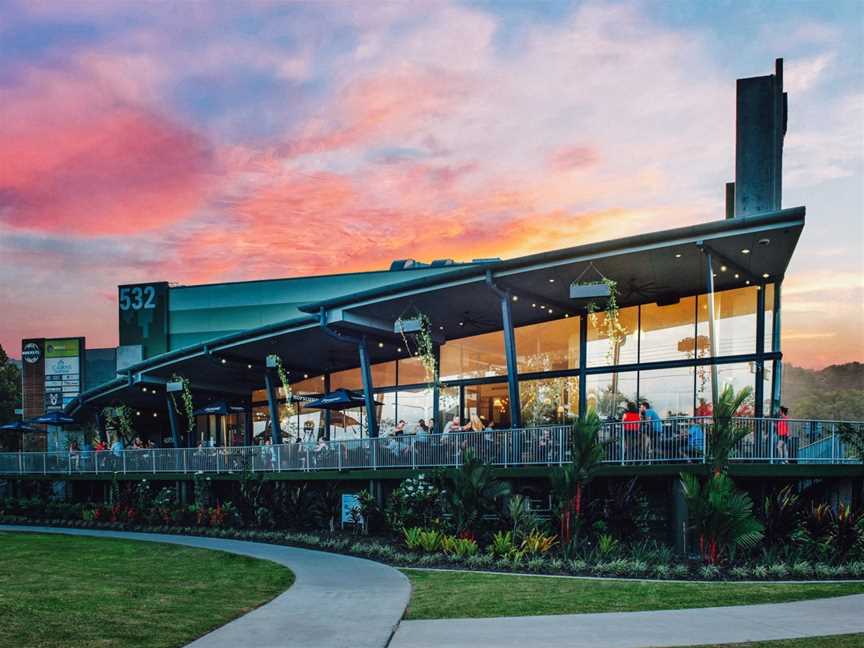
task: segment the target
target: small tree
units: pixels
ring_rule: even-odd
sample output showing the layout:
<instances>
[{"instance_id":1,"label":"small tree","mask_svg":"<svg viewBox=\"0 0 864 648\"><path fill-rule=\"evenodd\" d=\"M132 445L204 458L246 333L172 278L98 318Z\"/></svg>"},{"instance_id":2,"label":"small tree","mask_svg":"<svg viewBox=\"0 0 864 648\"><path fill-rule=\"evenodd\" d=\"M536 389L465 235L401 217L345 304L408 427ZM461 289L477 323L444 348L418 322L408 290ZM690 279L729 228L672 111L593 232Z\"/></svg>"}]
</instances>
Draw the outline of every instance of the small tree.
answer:
<instances>
[{"instance_id":1,"label":"small tree","mask_svg":"<svg viewBox=\"0 0 864 648\"><path fill-rule=\"evenodd\" d=\"M714 473L725 472L728 466L730 454L742 439L752 431L746 426L736 423L734 418L742 407L750 398L752 394L752 388L746 386L736 394L732 385L726 385L723 390L713 411L713 423L708 436L708 459Z\"/></svg>"},{"instance_id":2,"label":"small tree","mask_svg":"<svg viewBox=\"0 0 864 648\"><path fill-rule=\"evenodd\" d=\"M471 532L484 513L490 513L495 511L498 500L510 494L510 485L496 479L492 469L477 458L472 451L466 450L461 468L439 472L438 480L447 511L452 515L457 533Z\"/></svg>"},{"instance_id":3,"label":"small tree","mask_svg":"<svg viewBox=\"0 0 864 648\"><path fill-rule=\"evenodd\" d=\"M585 418L578 421L571 427L571 463L555 469L550 476L552 490L560 520L560 535L562 544L568 544L572 537L572 520L581 518L584 489L593 479L604 457L605 445L599 438L601 422L596 412L592 409Z\"/></svg>"},{"instance_id":4,"label":"small tree","mask_svg":"<svg viewBox=\"0 0 864 648\"><path fill-rule=\"evenodd\" d=\"M764 527L753 515L753 503L750 497L744 492L736 490L732 481L725 473L715 473L702 485L698 477L692 474L682 474L681 479L684 495L689 511L690 527L698 536L700 554L705 563L716 564L736 548L753 548L762 540Z\"/></svg>"}]
</instances>

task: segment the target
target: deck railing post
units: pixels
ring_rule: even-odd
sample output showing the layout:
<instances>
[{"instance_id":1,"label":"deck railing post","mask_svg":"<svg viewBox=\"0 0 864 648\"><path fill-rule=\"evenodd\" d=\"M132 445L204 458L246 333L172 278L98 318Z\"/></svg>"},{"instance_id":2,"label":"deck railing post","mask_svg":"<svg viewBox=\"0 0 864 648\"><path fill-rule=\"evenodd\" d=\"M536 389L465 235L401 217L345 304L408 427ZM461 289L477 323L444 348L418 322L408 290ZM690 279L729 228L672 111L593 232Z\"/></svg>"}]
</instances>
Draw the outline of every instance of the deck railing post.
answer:
<instances>
[{"instance_id":1,"label":"deck railing post","mask_svg":"<svg viewBox=\"0 0 864 648\"><path fill-rule=\"evenodd\" d=\"M43 475L47 475L47 453L43 453Z\"/></svg>"},{"instance_id":2,"label":"deck railing post","mask_svg":"<svg viewBox=\"0 0 864 648\"><path fill-rule=\"evenodd\" d=\"M341 442L337 442L336 446L337 452L337 470L342 471L342 451L345 446Z\"/></svg>"},{"instance_id":3,"label":"deck railing post","mask_svg":"<svg viewBox=\"0 0 864 648\"><path fill-rule=\"evenodd\" d=\"M155 449L151 452L152 458L152 472L155 476L156 472L156 451Z\"/></svg>"},{"instance_id":4,"label":"deck railing post","mask_svg":"<svg viewBox=\"0 0 864 648\"><path fill-rule=\"evenodd\" d=\"M183 460L183 472L185 475L188 471L187 460L187 453L186 449L181 449Z\"/></svg>"},{"instance_id":5,"label":"deck railing post","mask_svg":"<svg viewBox=\"0 0 864 648\"><path fill-rule=\"evenodd\" d=\"M559 428L558 432L559 436L559 451L558 464L563 466L564 450L564 437L565 439L564 429Z\"/></svg>"},{"instance_id":6,"label":"deck railing post","mask_svg":"<svg viewBox=\"0 0 864 648\"><path fill-rule=\"evenodd\" d=\"M832 444L831 463L833 464L837 463L837 452L836 435L836 431L832 425Z\"/></svg>"},{"instance_id":7,"label":"deck railing post","mask_svg":"<svg viewBox=\"0 0 864 648\"><path fill-rule=\"evenodd\" d=\"M626 448L625 441L625 430L622 424L620 429L620 433L621 441L620 445L621 455L621 466L625 465L625 452Z\"/></svg>"},{"instance_id":8,"label":"deck railing post","mask_svg":"<svg viewBox=\"0 0 864 648\"><path fill-rule=\"evenodd\" d=\"M126 450L124 449L125 450L121 450L122 456L122 472L125 476L126 472Z\"/></svg>"},{"instance_id":9,"label":"deck railing post","mask_svg":"<svg viewBox=\"0 0 864 648\"><path fill-rule=\"evenodd\" d=\"M22 453L20 450L18 453L18 470L19 474L24 474L23 465L23 458Z\"/></svg>"}]
</instances>

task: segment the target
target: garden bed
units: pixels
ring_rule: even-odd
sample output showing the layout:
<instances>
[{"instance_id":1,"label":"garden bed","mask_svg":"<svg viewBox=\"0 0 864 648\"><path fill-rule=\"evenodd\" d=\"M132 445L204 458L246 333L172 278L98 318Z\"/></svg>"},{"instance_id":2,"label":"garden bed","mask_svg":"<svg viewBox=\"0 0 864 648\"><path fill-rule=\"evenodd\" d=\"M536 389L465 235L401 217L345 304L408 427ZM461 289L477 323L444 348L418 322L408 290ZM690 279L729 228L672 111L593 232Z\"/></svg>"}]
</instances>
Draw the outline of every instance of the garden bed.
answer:
<instances>
[{"instance_id":1,"label":"garden bed","mask_svg":"<svg viewBox=\"0 0 864 648\"><path fill-rule=\"evenodd\" d=\"M568 560L563 558L538 556L530 559L495 558L491 553L477 553L466 557L442 552L426 553L406 550L403 546L385 538L371 538L343 533L326 533L219 528L188 526L135 524L127 522L106 522L90 520L38 519L24 516L0 515L0 524L15 524L103 530L115 530L224 538L306 548L367 558L397 567L416 568L443 568L471 571L609 578L708 581L740 581L843 580L864 579L864 561L856 561L841 565L801 561L791 564L780 562L743 564L727 566L706 565L696 561L675 561L655 563L646 560L619 558L607 561Z\"/></svg>"}]
</instances>

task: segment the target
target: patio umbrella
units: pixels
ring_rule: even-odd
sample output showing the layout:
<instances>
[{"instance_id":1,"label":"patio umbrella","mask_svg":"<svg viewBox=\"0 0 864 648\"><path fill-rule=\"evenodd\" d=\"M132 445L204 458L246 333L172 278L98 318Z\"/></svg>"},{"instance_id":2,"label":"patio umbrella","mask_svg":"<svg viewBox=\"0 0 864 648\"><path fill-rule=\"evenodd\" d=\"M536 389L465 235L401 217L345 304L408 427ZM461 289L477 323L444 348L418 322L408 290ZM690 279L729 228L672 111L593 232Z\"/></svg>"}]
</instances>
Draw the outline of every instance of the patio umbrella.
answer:
<instances>
[{"instance_id":1,"label":"patio umbrella","mask_svg":"<svg viewBox=\"0 0 864 648\"><path fill-rule=\"evenodd\" d=\"M194 411L192 415L226 415L246 412L248 409L241 406L229 405L225 402L221 401L200 408Z\"/></svg>"},{"instance_id":2,"label":"patio umbrella","mask_svg":"<svg viewBox=\"0 0 864 648\"><path fill-rule=\"evenodd\" d=\"M0 430L9 431L22 432L40 432L44 431L37 428L32 427L26 423L19 420L14 422L5 424L0 426Z\"/></svg>"},{"instance_id":3,"label":"patio umbrella","mask_svg":"<svg viewBox=\"0 0 864 648\"><path fill-rule=\"evenodd\" d=\"M53 425L58 426L70 425L76 423L75 419L59 411L54 411L29 420L28 422L32 424Z\"/></svg>"},{"instance_id":4,"label":"patio umbrella","mask_svg":"<svg viewBox=\"0 0 864 648\"><path fill-rule=\"evenodd\" d=\"M360 393L344 389L338 389L323 395L321 398L304 404L304 407L312 409L341 410L365 406L365 401L364 396ZM381 402L375 402L375 405L381 405Z\"/></svg>"}]
</instances>

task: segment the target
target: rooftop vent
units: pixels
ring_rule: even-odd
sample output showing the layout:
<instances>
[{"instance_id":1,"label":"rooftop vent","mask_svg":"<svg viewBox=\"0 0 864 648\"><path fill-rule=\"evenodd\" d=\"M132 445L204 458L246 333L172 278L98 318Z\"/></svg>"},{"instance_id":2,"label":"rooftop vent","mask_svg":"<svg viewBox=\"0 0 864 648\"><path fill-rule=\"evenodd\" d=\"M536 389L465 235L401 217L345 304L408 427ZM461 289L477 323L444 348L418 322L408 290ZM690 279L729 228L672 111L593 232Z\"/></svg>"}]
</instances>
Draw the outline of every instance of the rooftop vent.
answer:
<instances>
[{"instance_id":1,"label":"rooftop vent","mask_svg":"<svg viewBox=\"0 0 864 648\"><path fill-rule=\"evenodd\" d=\"M394 260L391 264L390 271L398 271L412 268L416 267L417 263L414 259L402 259L400 260Z\"/></svg>"},{"instance_id":2,"label":"rooftop vent","mask_svg":"<svg viewBox=\"0 0 864 648\"><path fill-rule=\"evenodd\" d=\"M436 259L431 262L431 267L440 267L452 265L455 263L453 259Z\"/></svg>"}]
</instances>

